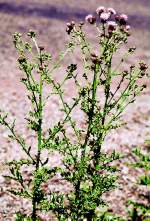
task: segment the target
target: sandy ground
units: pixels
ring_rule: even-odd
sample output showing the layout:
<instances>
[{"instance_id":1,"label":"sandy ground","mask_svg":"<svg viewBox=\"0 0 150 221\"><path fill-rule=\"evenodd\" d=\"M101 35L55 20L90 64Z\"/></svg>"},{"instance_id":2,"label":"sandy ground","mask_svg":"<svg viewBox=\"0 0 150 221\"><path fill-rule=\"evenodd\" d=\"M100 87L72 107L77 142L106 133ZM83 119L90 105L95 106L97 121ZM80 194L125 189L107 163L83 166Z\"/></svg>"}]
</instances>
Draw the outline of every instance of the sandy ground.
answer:
<instances>
[{"instance_id":1,"label":"sandy ground","mask_svg":"<svg viewBox=\"0 0 150 221\"><path fill-rule=\"evenodd\" d=\"M24 88L20 82L21 71L19 71L16 63L17 55L12 43L12 34L17 31L25 33L30 29L37 30L39 35L38 40L41 43L56 57L59 51L64 49L68 37L65 32L65 22L73 19L78 21L83 20L86 13L93 12L98 5L101 4L110 7L115 7L116 10L129 14L130 22L133 26L133 34L130 38L129 44L137 46L137 50L133 60L127 61L125 66L133 63L138 60L143 60L149 64L150 53L149 55L150 46L149 42L150 36L150 15L149 13L150 5L149 1L136 0L132 1L127 0L123 1L119 0L105 1L91 0L87 1L81 0L79 5L78 1L57 0L53 1L43 0L42 1L36 0L6 0L4 1L0 0L0 77L0 96L1 108L10 113L10 119L17 118L17 130L21 133L32 143L34 137L24 128L24 118L28 109L28 105ZM130 153L133 147L138 145L143 146L144 140L150 138L150 104L149 100L150 94L150 89L148 80L146 81L148 87L142 95L138 97L136 102L127 109L123 116L124 120L128 123L124 127L113 132L107 137L103 148L108 151L115 149L124 153L127 157L118 163L121 172L119 184L119 188L106 196L107 200L110 204L114 212L120 214L125 214L125 204L128 197L135 198L137 194L136 178L141 172L141 170L134 170L126 166L125 162L133 159ZM13 213L19 208L28 209L29 205L26 201L21 201L6 193L6 189L13 183L3 178L1 174L5 174L5 166L3 165L7 160L19 158L21 153L17 145L11 143L7 138L8 132L1 126L0 131L1 136L0 143L0 188L0 220L5 221L9 221L14 220ZM46 115L48 119L53 118L53 121L59 119L60 115L58 111L58 103L57 99L52 99ZM52 158L52 164L56 164L60 159L56 154ZM57 188L64 189L68 187L59 184ZM91 31L90 38L94 44L94 37ZM76 114L76 118L82 122L81 116ZM51 215L47 220L54 220ZM74 57L79 61L77 53ZM71 89L71 85L68 85L68 91ZM61 73L56 74L57 79ZM69 92L68 93L69 100Z\"/></svg>"}]
</instances>

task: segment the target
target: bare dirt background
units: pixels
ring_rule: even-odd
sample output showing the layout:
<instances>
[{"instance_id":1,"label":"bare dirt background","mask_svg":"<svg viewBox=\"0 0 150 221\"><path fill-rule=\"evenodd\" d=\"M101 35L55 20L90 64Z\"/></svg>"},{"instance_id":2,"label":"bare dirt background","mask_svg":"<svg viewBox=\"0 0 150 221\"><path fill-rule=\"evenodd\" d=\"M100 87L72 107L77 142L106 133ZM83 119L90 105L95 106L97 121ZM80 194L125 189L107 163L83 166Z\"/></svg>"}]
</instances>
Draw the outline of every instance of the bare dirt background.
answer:
<instances>
[{"instance_id":1,"label":"bare dirt background","mask_svg":"<svg viewBox=\"0 0 150 221\"><path fill-rule=\"evenodd\" d=\"M144 60L149 66L150 62L150 45L149 41L150 37L150 0L110 0L106 1L98 0L75 0L77 1L57 0L53 1L49 0L0 0L0 104L0 108L10 112L10 119L17 118L17 128L19 132L24 134L32 144L32 136L28 133L24 127L24 119L28 106L25 93L24 88L20 83L20 79L21 73L18 68L16 63L17 55L12 43L12 34L17 31L24 34L30 29L36 30L39 35L38 41L44 45L56 58L59 51L64 50L68 37L65 32L66 22L71 20L80 21L84 20L86 14L94 12L97 7L101 5L108 7L113 7L120 13L125 13L129 15L129 20L132 27L132 35L128 43L137 47L136 53L133 59L126 62L125 66L133 63L139 60ZM133 147L139 145L144 146L144 140L150 138L150 85L147 79L148 87L142 95L138 97L136 102L128 108L123 117L127 123L127 125L108 136L103 147L108 151L115 149L126 154L127 160L133 160L130 153ZM10 143L7 137L8 133L4 128L0 128L0 216L0 220L5 221L10 221L14 219L12 214L21 207L23 210L27 210L29 206L25 201L20 201L6 193L6 188L12 184L7 180L2 177L6 170L4 164L7 160L19 158L21 154L17 145ZM115 213L120 214L125 214L125 204L128 197L135 198L138 194L138 190L136 184L136 177L141 174L141 170L134 170L122 163L126 160L122 160L117 164L121 170L119 188L106 196L108 202ZM48 119L52 117L54 122L59 118L58 107L58 103L54 98L51 102L47 115ZM54 155L52 159L52 164L56 164L60 159ZM63 190L68 187L57 184L57 187ZM90 38L94 45L94 36L90 31ZM82 121L81 116L77 115L76 118ZM46 220L54 220L50 215ZM68 85L69 91L71 90L71 85ZM79 61L77 53L75 58ZM56 74L57 79L61 73ZM68 99L69 101L69 92Z\"/></svg>"}]
</instances>

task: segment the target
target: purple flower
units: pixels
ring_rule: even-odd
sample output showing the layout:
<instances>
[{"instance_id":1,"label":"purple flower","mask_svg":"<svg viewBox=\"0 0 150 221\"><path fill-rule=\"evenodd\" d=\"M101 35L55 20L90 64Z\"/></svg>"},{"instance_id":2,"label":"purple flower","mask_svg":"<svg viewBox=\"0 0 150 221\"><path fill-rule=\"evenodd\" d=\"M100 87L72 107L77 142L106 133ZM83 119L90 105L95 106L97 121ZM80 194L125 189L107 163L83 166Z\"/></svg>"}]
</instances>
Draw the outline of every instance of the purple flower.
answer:
<instances>
[{"instance_id":1,"label":"purple flower","mask_svg":"<svg viewBox=\"0 0 150 221\"><path fill-rule=\"evenodd\" d=\"M120 14L122 15L117 15L115 16L115 20L121 25L126 25L128 20L128 16L125 14Z\"/></svg>"},{"instance_id":2,"label":"purple flower","mask_svg":"<svg viewBox=\"0 0 150 221\"><path fill-rule=\"evenodd\" d=\"M102 23L106 23L110 17L111 14L107 12L103 12L100 16L101 21Z\"/></svg>"},{"instance_id":3,"label":"purple flower","mask_svg":"<svg viewBox=\"0 0 150 221\"><path fill-rule=\"evenodd\" d=\"M128 16L125 14L121 14L119 17L120 26L121 25L126 25L126 24L128 20Z\"/></svg>"},{"instance_id":4,"label":"purple flower","mask_svg":"<svg viewBox=\"0 0 150 221\"><path fill-rule=\"evenodd\" d=\"M99 15L101 15L101 13L106 12L106 8L102 6L101 6L96 9L96 13Z\"/></svg>"},{"instance_id":5,"label":"purple flower","mask_svg":"<svg viewBox=\"0 0 150 221\"><path fill-rule=\"evenodd\" d=\"M109 21L107 22L108 26L115 27L117 26L117 23L114 21Z\"/></svg>"},{"instance_id":6,"label":"purple flower","mask_svg":"<svg viewBox=\"0 0 150 221\"><path fill-rule=\"evenodd\" d=\"M116 22L119 22L120 21L120 17L121 16L117 15L115 17Z\"/></svg>"},{"instance_id":7,"label":"purple flower","mask_svg":"<svg viewBox=\"0 0 150 221\"><path fill-rule=\"evenodd\" d=\"M65 24L67 25L66 31L70 36L71 31L72 31L75 25L75 22L73 21L70 23Z\"/></svg>"},{"instance_id":8,"label":"purple flower","mask_svg":"<svg viewBox=\"0 0 150 221\"><path fill-rule=\"evenodd\" d=\"M126 25L125 27L126 31L128 31L132 28L131 27L130 25Z\"/></svg>"},{"instance_id":9,"label":"purple flower","mask_svg":"<svg viewBox=\"0 0 150 221\"><path fill-rule=\"evenodd\" d=\"M113 21L109 21L107 22L108 26L108 33L110 34L116 30L117 23Z\"/></svg>"},{"instance_id":10,"label":"purple flower","mask_svg":"<svg viewBox=\"0 0 150 221\"><path fill-rule=\"evenodd\" d=\"M125 14L121 14L120 17L120 19L124 19L122 20L126 21L128 20L128 16Z\"/></svg>"},{"instance_id":11,"label":"purple flower","mask_svg":"<svg viewBox=\"0 0 150 221\"><path fill-rule=\"evenodd\" d=\"M91 24L94 24L96 21L96 17L90 14L85 17L85 21Z\"/></svg>"},{"instance_id":12,"label":"purple flower","mask_svg":"<svg viewBox=\"0 0 150 221\"><path fill-rule=\"evenodd\" d=\"M145 63L141 61L139 64L140 65L140 69L141 71L145 71L149 68L148 67Z\"/></svg>"},{"instance_id":13,"label":"purple flower","mask_svg":"<svg viewBox=\"0 0 150 221\"><path fill-rule=\"evenodd\" d=\"M107 11L113 15L116 15L116 11L112 8L108 8Z\"/></svg>"}]
</instances>

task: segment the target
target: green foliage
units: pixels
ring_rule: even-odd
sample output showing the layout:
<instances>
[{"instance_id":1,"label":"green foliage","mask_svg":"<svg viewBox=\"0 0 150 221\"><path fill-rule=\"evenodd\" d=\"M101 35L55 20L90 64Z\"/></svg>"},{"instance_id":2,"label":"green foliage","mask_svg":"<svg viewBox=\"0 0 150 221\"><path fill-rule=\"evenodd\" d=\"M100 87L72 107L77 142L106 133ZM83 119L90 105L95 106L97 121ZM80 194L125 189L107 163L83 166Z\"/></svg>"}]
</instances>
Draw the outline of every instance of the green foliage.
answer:
<instances>
[{"instance_id":1,"label":"green foliage","mask_svg":"<svg viewBox=\"0 0 150 221\"><path fill-rule=\"evenodd\" d=\"M150 186L150 176L146 175L144 175L140 177L140 184L143 185Z\"/></svg>"},{"instance_id":2,"label":"green foliage","mask_svg":"<svg viewBox=\"0 0 150 221\"><path fill-rule=\"evenodd\" d=\"M146 196L143 192L142 196L139 196L139 199L142 198L140 199L144 198L146 202L146 203L139 202L137 201L133 201L129 200L128 204L131 206L132 206L129 210L129 214L132 221L137 220L148 221L150 218L150 200L149 193L146 194ZM150 170L150 158L148 154L149 152L150 144L148 140L147 143L147 152L145 153L144 154L140 148L137 148L133 150L133 154L137 157L137 159L136 163L132 164L135 168L141 168L147 172L149 172ZM138 182L139 185L144 185L148 189L150 185L150 177L149 173L147 174L145 174L139 177Z\"/></svg>"},{"instance_id":3,"label":"green foliage","mask_svg":"<svg viewBox=\"0 0 150 221\"><path fill-rule=\"evenodd\" d=\"M16 221L32 221L32 219L30 218L28 218L24 216L20 213L18 213L20 212L16 213L15 218ZM37 219L37 221L38 221L38 220Z\"/></svg>"},{"instance_id":4,"label":"green foliage","mask_svg":"<svg viewBox=\"0 0 150 221\"><path fill-rule=\"evenodd\" d=\"M84 24L67 23L67 32L70 36L71 40L67 45L66 51L61 53L56 63L52 60L52 56L41 46L37 46L36 33L31 30L28 34L29 40L25 43L20 33L15 33L13 37L15 46L19 56L18 61L20 69L23 71L24 75L21 81L24 85L27 91L31 107L27 115L26 120L28 129L32 130L36 136L37 146L33 147L27 145L23 137L16 132L15 127L15 120L11 125L7 115L1 112L0 117L0 123L10 131L10 138L18 143L26 155L26 159L16 160L8 163L10 170L10 174L9 178L15 180L20 185L20 189L11 189L10 192L16 195L27 198L32 201L32 210L29 218L19 213L16 216L16 220L29 220L36 221L38 216L37 213L41 211L52 211L60 221L75 220L82 221L117 220L117 218L107 213L99 217L96 212L97 208L106 204L103 199L103 194L114 188L117 177L116 175L117 167L113 166L114 161L120 158L119 154L115 152L108 154L101 150L106 136L111 130L122 126L121 115L129 104L134 102L135 98L145 87L145 85L139 85L138 80L145 76L146 66L143 62L138 66L131 66L128 70L122 71L120 67L126 57L130 55L134 52L134 48L130 48L123 57L118 56L119 64L114 66L113 61L114 55L119 54L119 50L122 45L126 44L129 34L121 23L116 24L114 29L110 34L110 24L106 22L93 26L97 31L98 36L97 55L94 51L93 47L88 41L88 34L84 33ZM49 96L58 96L61 104L60 109L62 113L63 117L44 133L43 122L45 115L45 105L48 100ZM58 81L54 80L54 72L61 67L61 63L68 53L74 55L75 48L79 48L82 68L79 74L79 64L71 63L66 67L66 71L62 81ZM64 194L59 192L47 191L42 187L60 172L62 179L70 183L73 189L69 192ZM49 160L48 156L43 162L41 155L44 150L51 152L55 151L63 156L63 167L49 168L48 164ZM65 95L65 82L73 80L77 92L71 103L66 102ZM72 114L78 107L84 116L83 119L86 127L79 127ZM29 178L29 182L26 182L22 169L25 164L28 167L32 166L33 170ZM50 87L50 92L46 99L43 89L46 85ZM117 84L115 89L112 87L115 80ZM72 135L68 132L67 128L71 129ZM103 91L101 96L99 90Z\"/></svg>"}]
</instances>

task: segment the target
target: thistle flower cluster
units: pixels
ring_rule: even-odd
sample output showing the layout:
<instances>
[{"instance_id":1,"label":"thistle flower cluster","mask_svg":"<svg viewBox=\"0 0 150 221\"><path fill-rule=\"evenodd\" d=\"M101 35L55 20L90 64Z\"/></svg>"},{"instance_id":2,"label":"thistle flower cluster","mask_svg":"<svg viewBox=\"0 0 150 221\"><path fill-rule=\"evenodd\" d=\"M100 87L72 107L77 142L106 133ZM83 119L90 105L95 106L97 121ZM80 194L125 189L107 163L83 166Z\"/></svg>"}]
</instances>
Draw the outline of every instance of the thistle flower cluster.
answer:
<instances>
[{"instance_id":1,"label":"thistle flower cluster","mask_svg":"<svg viewBox=\"0 0 150 221\"><path fill-rule=\"evenodd\" d=\"M67 32L69 35L73 29L75 25L75 22L73 21L69 23L67 23L66 33Z\"/></svg>"},{"instance_id":2,"label":"thistle flower cluster","mask_svg":"<svg viewBox=\"0 0 150 221\"><path fill-rule=\"evenodd\" d=\"M108 33L111 34L117 29L118 26L123 32L129 33L130 29L130 25L128 25L128 16L125 14L120 14L120 15L116 13L116 11L112 8L106 8L102 6L101 6L97 8L96 11L97 16L90 14L85 17L85 21L91 24L95 24L101 22L103 25L106 24L108 25Z\"/></svg>"},{"instance_id":3,"label":"thistle flower cluster","mask_svg":"<svg viewBox=\"0 0 150 221\"><path fill-rule=\"evenodd\" d=\"M146 75L147 66L144 62L140 62L139 66L133 65L123 71L121 66L125 59L135 51L135 47L130 47L120 59L120 48L127 42L128 36L127 32L125 31L129 29L127 22L128 18L125 14L117 15L114 9L110 8L99 7L96 11L97 15L103 27L94 26L98 34L97 53L88 40L88 33L86 34L83 29L84 23L77 24L73 21L67 24L66 32L70 35L70 40L66 46L66 50L62 52L55 63L51 55L45 51L44 47L38 45L36 38L36 33L32 31L29 32L27 42L23 39L21 33L15 33L13 37L15 47L18 53L18 61L20 70L22 70L24 74L21 80L26 89L31 107L27 114L26 121L26 126L33 132L37 145L29 146L23 136L16 131L15 119L12 123L9 123L8 115L0 111L0 125L7 128L10 133L9 138L18 143L25 155L23 159L10 161L6 164L9 166L10 172L7 178L18 183L19 188L12 187L8 191L20 197L27 198L32 204L30 214L21 213L17 213L16 221L33 220L31 221L43 220L41 213L50 211L54 213L58 221L91 221L110 220L105 218L103 214L97 214L97 210L104 205L103 194L115 188L116 174L118 170L117 166L114 166L114 161L119 159L120 155L114 151L108 154L102 148L106 137L111 130L119 128L122 124L121 116L128 105L134 102L136 97L142 92L146 85L139 85L139 81ZM48 98L54 96L59 98L59 109L62 115L59 119L55 121L53 126L45 128L43 122L46 122L51 125L50 119L46 119L45 109L45 105L49 102ZM59 175L60 179L64 180L73 190L65 192L48 190L48 185ZM51 153L54 151L62 156L62 162L63 166L51 166ZM65 84L71 80L75 91L75 95L71 97L71 102L67 102L66 95L67 89ZM77 110L81 111L83 124L79 126L78 122L73 118L73 114ZM85 20L91 24L96 24L98 19L92 15L88 15ZM72 62L67 65L65 71L62 63L67 55L71 60L71 54L73 57ZM33 171L28 178L28 183L22 169L25 166ZM62 66L62 79L55 80L54 75ZM114 57L118 52L119 62L116 66L114 63ZM77 48L78 50L78 56L79 60L74 57ZM45 152L49 154L43 160L43 155ZM49 88L47 94L43 87Z\"/></svg>"}]
</instances>

